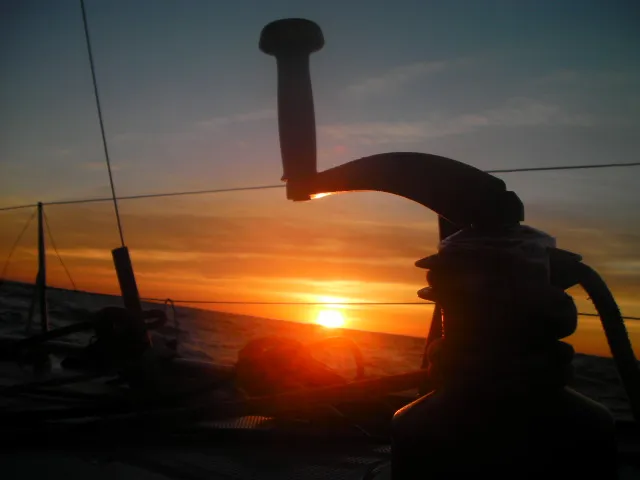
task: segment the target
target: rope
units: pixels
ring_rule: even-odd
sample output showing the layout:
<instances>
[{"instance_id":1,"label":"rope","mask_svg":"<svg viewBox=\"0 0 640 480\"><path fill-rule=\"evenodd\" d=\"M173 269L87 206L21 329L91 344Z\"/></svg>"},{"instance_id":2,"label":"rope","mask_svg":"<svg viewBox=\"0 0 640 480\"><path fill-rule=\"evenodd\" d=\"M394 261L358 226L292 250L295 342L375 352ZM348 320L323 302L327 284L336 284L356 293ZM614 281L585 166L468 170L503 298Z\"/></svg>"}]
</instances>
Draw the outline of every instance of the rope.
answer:
<instances>
[{"instance_id":1,"label":"rope","mask_svg":"<svg viewBox=\"0 0 640 480\"><path fill-rule=\"evenodd\" d=\"M47 230L48 236L55 253L63 268L73 287L74 291L77 291L77 287L68 269L59 253L52 234L46 213L43 212L44 222Z\"/></svg>"},{"instance_id":2,"label":"rope","mask_svg":"<svg viewBox=\"0 0 640 480\"><path fill-rule=\"evenodd\" d=\"M126 200L152 198L182 196L192 195L213 194L240 191L260 190L282 188L286 186L282 184L275 185L250 186L222 189L217 189L186 191L171 192L151 194L144 194L116 197L115 200ZM633 167L640 166L640 162L633 162L631 163L617 163L588 165L566 166L532 167L513 169L500 169L486 170L485 173L512 173L542 171L571 170L601 168L612 168ZM102 198L65 200L48 202L43 202L43 205L67 205L74 204L113 201L114 197L104 197ZM37 206L36 205L25 205L1 207L0 211L4 211L27 208Z\"/></svg>"},{"instance_id":3,"label":"rope","mask_svg":"<svg viewBox=\"0 0 640 480\"><path fill-rule=\"evenodd\" d=\"M601 318L602 324L618 374L626 391L635 421L640 423L640 369L622 316L618 306L610 290L600 275L592 268L583 264L578 264L579 283L589 296Z\"/></svg>"},{"instance_id":4,"label":"rope","mask_svg":"<svg viewBox=\"0 0 640 480\"><path fill-rule=\"evenodd\" d=\"M92 52L88 25L85 8L84 0L80 0L81 9L82 11L83 23L91 71L93 87L103 146L108 173L114 207L121 244L124 248L125 245L122 226L118 206L111 166L104 126L104 124L99 96L94 63Z\"/></svg>"},{"instance_id":5,"label":"rope","mask_svg":"<svg viewBox=\"0 0 640 480\"><path fill-rule=\"evenodd\" d=\"M0 285L4 281L5 275L9 265L11 258L13 255L24 234L31 223L37 212L38 211L34 211L25 224L16 239L11 248L8 256L4 264L2 271L0 275Z\"/></svg>"}]
</instances>

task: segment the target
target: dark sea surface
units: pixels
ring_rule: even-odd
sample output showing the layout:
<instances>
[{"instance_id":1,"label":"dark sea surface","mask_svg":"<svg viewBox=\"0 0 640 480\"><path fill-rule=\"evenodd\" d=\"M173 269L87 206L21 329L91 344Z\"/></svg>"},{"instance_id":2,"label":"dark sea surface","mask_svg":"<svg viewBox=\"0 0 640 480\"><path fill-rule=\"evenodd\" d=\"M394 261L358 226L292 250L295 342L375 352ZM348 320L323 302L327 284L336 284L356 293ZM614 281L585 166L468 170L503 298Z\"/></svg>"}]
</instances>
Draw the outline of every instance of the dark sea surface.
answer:
<instances>
[{"instance_id":1,"label":"dark sea surface","mask_svg":"<svg viewBox=\"0 0 640 480\"><path fill-rule=\"evenodd\" d=\"M420 367L425 341L421 338L345 329L329 329L315 324L291 322L176 306L175 324L172 310L168 309L169 323L160 333L168 339L178 335L180 355L186 358L210 361L217 364L234 365L240 349L253 339L268 336L275 336L291 338L307 343L331 336L343 336L355 341L365 358L365 376L382 376L412 371ZM571 386L590 397L607 405L617 417L630 418L629 406L612 360L608 358L577 354L574 360L576 375ZM85 293L59 289L48 289L47 295L50 326L54 328L89 319L91 313L105 306L123 304L120 297ZM29 307L33 294L33 286L5 281L0 287L0 336L25 336ZM315 353L317 359L325 363L349 378L355 377L356 367L352 354L347 349L337 347ZM86 344L90 339L90 334L73 334L63 340L73 343ZM32 327L33 334L39 330L39 314L35 314ZM162 305L147 303L144 308L163 308Z\"/></svg>"}]
</instances>

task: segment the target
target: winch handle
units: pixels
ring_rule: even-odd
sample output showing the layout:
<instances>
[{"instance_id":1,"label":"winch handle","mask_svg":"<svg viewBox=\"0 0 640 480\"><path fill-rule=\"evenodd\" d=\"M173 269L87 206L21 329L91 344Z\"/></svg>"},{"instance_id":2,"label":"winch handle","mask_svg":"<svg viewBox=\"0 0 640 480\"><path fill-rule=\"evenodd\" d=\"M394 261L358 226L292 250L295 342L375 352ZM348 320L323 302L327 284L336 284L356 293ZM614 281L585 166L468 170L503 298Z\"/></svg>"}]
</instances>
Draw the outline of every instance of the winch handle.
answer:
<instances>
[{"instance_id":1,"label":"winch handle","mask_svg":"<svg viewBox=\"0 0 640 480\"><path fill-rule=\"evenodd\" d=\"M309 60L310 54L321 49L325 42L319 26L308 19L291 18L274 21L263 28L259 44L262 51L276 58L278 74L278 117L280 144L283 168L283 180L287 182L287 198L296 201L303 201L329 194L359 191L381 191L401 196L419 203L440 215L459 228L481 223L516 223L524 219L524 209L521 201L515 193L507 190L502 180L467 164L441 156L411 152L392 152L361 158L321 172L317 172L315 118Z\"/></svg>"}]
</instances>

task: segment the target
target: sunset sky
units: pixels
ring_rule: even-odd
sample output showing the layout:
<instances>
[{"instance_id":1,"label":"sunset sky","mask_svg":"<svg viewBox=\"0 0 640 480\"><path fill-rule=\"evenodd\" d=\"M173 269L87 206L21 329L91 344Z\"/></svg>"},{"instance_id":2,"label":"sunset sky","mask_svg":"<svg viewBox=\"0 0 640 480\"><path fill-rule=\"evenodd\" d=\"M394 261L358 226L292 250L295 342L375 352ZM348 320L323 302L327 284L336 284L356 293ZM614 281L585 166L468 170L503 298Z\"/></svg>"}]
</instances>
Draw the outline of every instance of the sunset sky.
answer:
<instances>
[{"instance_id":1,"label":"sunset sky","mask_svg":"<svg viewBox=\"0 0 640 480\"><path fill-rule=\"evenodd\" d=\"M322 26L327 45L312 58L320 170L371 154L392 151L420 151L447 156L484 169L636 162L640 148L640 8L636 2L620 0L544 1L338 1L86 0L105 124L118 195L278 184L282 173L277 132L275 61L258 50L258 37L264 24L282 17L307 17ZM142 296L246 301L419 301L415 293L427 283L414 261L436 251L436 215L416 204L382 193L357 193L303 203L286 201L284 188L200 196L130 200L120 202L126 243L130 248ZM0 4L0 207L70 199L103 197L110 195L78 0L12 0ZM640 167L497 175L526 202L526 223L556 236L560 247L577 252L606 278L625 315L640 316L640 192ZM109 252L119 244L112 204L107 202L46 207L46 212L57 247L80 289L116 293L117 283ZM348 327L422 336L427 331L431 310L427 305L344 308ZM32 281L36 273L36 232L32 224L7 271L8 278ZM318 307L214 306L219 310L312 322ZM14 241L33 209L0 211L0 263L4 261ZM605 339L595 319L583 318L574 342L581 352L606 353ZM71 286L49 245L49 281L57 287ZM576 291L576 301L582 311L592 311L583 292ZM640 322L627 322L636 342L640 344Z\"/></svg>"}]
</instances>

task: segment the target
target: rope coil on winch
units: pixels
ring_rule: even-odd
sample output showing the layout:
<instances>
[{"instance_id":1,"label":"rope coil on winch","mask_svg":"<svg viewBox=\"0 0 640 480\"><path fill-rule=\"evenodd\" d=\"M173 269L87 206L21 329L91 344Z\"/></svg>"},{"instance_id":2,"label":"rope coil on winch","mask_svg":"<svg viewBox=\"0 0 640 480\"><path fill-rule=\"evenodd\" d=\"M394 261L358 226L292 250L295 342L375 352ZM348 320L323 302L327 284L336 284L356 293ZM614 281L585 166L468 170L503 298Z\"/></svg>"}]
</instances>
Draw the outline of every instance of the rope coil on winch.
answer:
<instances>
[{"instance_id":1,"label":"rope coil on winch","mask_svg":"<svg viewBox=\"0 0 640 480\"><path fill-rule=\"evenodd\" d=\"M442 308L444 320L444 337L433 342L428 351L429 376L434 386L458 384L467 386L499 382L502 388L536 388L544 385L562 387L571 380L573 371L571 363L574 353L573 346L559 340L572 334L577 326L578 312L573 299L560 288L533 280L525 274L526 265L508 253L496 252L489 256L466 255L458 251L452 254L440 253L422 260L420 266L428 269L427 278L430 286L418 292L421 298L437 301Z\"/></svg>"}]
</instances>

